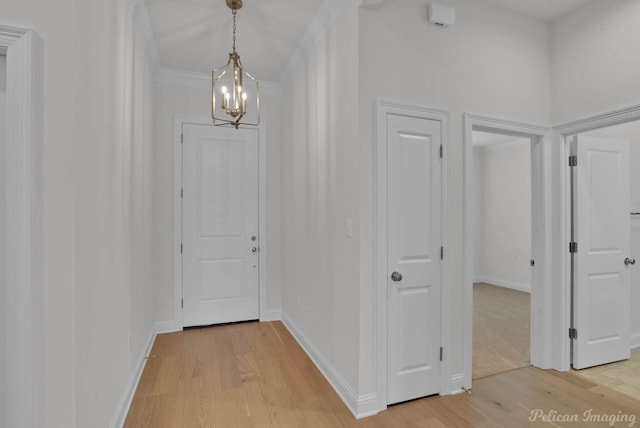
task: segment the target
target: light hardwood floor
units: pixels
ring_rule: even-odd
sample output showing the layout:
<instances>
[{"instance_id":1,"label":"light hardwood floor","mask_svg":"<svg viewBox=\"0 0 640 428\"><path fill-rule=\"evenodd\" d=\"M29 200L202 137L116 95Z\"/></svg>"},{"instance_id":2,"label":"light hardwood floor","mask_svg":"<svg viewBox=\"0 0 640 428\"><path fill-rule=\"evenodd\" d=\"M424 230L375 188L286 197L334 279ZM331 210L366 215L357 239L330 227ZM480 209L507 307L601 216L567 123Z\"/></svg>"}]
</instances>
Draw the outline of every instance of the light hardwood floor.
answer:
<instances>
[{"instance_id":1,"label":"light hardwood floor","mask_svg":"<svg viewBox=\"0 0 640 428\"><path fill-rule=\"evenodd\" d=\"M576 371L577 374L599 384L605 385L634 398L640 400L640 348L636 348L631 350L631 359L595 367Z\"/></svg>"},{"instance_id":2,"label":"light hardwood floor","mask_svg":"<svg viewBox=\"0 0 640 428\"><path fill-rule=\"evenodd\" d=\"M472 392L451 396L434 396L393 406L376 416L356 420L286 329L280 322L230 325L161 335L157 337L132 403L125 427L178 427L182 428L211 427L390 427L394 428L415 427L569 427L610 426L608 422L588 423L582 420L585 411L591 409L592 415L633 417L640 425L640 402L611 389L597 385L572 373L561 373L526 367L475 381ZM533 409L539 409L546 415L552 414L578 418L578 422L529 421ZM616 427L630 426L627 421L615 423Z\"/></svg>"},{"instance_id":3,"label":"light hardwood floor","mask_svg":"<svg viewBox=\"0 0 640 428\"><path fill-rule=\"evenodd\" d=\"M473 283L473 352L472 371L473 379L477 379L530 365L530 294L506 288L484 283Z\"/></svg>"}]
</instances>

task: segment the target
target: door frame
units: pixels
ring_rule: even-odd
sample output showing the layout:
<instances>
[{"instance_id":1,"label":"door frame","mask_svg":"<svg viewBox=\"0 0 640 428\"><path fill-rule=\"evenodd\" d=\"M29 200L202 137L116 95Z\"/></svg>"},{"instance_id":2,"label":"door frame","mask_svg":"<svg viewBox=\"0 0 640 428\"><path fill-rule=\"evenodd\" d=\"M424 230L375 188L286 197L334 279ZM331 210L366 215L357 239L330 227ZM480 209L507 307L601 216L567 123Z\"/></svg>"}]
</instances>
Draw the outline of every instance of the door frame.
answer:
<instances>
[{"instance_id":1,"label":"door frame","mask_svg":"<svg viewBox=\"0 0 640 428\"><path fill-rule=\"evenodd\" d=\"M12 326L13 334L7 336L7 363L11 370L7 372L6 383L7 389L6 422L10 425L40 426L43 397L42 367L43 363L42 300L42 202L43 102L44 51L42 39L32 30L0 25L0 52L7 55L7 106L6 141L11 141L6 148L7 171L5 177L7 181L6 198L7 203L6 224L0 225L7 228L6 241L6 266L7 300L13 303L7 307L6 324Z\"/></svg>"},{"instance_id":2,"label":"door frame","mask_svg":"<svg viewBox=\"0 0 640 428\"><path fill-rule=\"evenodd\" d=\"M472 335L473 313L473 255L474 245L473 222L473 160L472 131L483 131L531 139L531 201L532 259L536 261L531 277L531 351L530 358L532 365L543 368L553 367L552 359L553 345L549 339L553 336L554 324L549 314L554 293L552 283L552 215L551 188L552 184L551 167L551 133L549 128L545 127L484 116L464 112L463 119L464 139L463 148L464 177L463 186L463 240L464 244L463 329L463 388L467 389L472 387Z\"/></svg>"},{"instance_id":3,"label":"door frame","mask_svg":"<svg viewBox=\"0 0 640 428\"><path fill-rule=\"evenodd\" d=\"M567 161L570 154L570 147L569 136L607 127L640 120L640 104L600 114L554 126L555 137L562 159L560 167L560 177L562 177L562 185L559 190L560 205L561 209L557 214L560 226L558 235L562 241L560 245L567 249L571 240L571 220L570 200L571 196L570 181L571 170ZM566 294L571 298L571 259L567 251L561 266L562 283ZM563 348L567 350L563 365L565 371L571 367L571 342L567 334L564 340ZM571 311L568 301L563 309L564 315L569 321L567 328L569 327ZM631 347L640 346L640 336L631 336Z\"/></svg>"},{"instance_id":4,"label":"door frame","mask_svg":"<svg viewBox=\"0 0 640 428\"><path fill-rule=\"evenodd\" d=\"M181 190L183 185L182 178L182 127L187 124L204 125L215 127L209 117L197 117L176 115L174 119L174 186L173 190L174 208L174 229L173 238L174 252L174 331L183 330L183 310L182 306L183 286L182 280L183 272L181 247L182 239L182 205ZM267 258L266 205L266 123L262 121L257 128L259 143L259 156L258 160L259 176L259 230L258 234L259 240L259 321L273 321L275 317L269 315L267 308L267 275L266 262ZM245 129L257 129L255 127Z\"/></svg>"},{"instance_id":5,"label":"door frame","mask_svg":"<svg viewBox=\"0 0 640 428\"><path fill-rule=\"evenodd\" d=\"M446 110L382 100L377 100L375 104L375 118L374 143L375 147L374 176L374 214L375 236L374 240L375 256L374 270L375 300L374 318L375 322L375 347L376 409L379 413L387 408L387 370L388 328L387 269L381 268L387 266L387 251L388 247L387 234L388 225L387 204L387 115L394 114L439 121L441 125L444 155L441 166L441 188L442 192L441 209L442 244L446 253L448 239L447 203L447 176L450 112ZM443 258L441 268L441 308L450 308L450 300L448 257ZM440 386L441 394L449 393L451 389L450 358L444 358L441 363ZM441 346L446 350L450 350L451 318L444 315L449 312L443 310L441 316Z\"/></svg>"}]
</instances>

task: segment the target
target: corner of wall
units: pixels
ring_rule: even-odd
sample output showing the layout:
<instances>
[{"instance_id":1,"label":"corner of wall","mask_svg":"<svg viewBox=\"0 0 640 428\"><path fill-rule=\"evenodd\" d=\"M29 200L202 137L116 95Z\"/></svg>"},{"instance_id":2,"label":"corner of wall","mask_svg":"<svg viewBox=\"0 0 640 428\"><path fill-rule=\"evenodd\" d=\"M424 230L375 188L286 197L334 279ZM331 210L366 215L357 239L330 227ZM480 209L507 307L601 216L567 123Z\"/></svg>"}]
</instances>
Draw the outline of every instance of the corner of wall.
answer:
<instances>
[{"instance_id":1,"label":"corner of wall","mask_svg":"<svg viewBox=\"0 0 640 428\"><path fill-rule=\"evenodd\" d=\"M117 405L115 413L109 426L111 428L121 428L124 424L145 366L147 357L150 353L156 337L160 333L159 328L164 328L166 323L157 323L148 336L147 342L143 352L135 361L132 372L126 385L125 389Z\"/></svg>"},{"instance_id":2,"label":"corner of wall","mask_svg":"<svg viewBox=\"0 0 640 428\"><path fill-rule=\"evenodd\" d=\"M323 356L318 350L305 336L290 318L284 313L282 313L282 321L284 325L308 356L354 416L357 420L358 419L374 415L378 413L377 404L377 398L375 393L358 395L353 388L331 363L328 359Z\"/></svg>"}]
</instances>

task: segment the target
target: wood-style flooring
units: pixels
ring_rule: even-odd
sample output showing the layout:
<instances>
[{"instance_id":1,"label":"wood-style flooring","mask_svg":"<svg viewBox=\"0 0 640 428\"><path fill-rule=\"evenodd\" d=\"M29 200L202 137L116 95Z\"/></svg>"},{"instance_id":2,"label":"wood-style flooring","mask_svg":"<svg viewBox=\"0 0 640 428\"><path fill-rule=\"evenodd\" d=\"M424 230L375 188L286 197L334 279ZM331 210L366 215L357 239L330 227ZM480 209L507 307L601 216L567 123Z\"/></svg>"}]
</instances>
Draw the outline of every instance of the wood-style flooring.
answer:
<instances>
[{"instance_id":1,"label":"wood-style flooring","mask_svg":"<svg viewBox=\"0 0 640 428\"><path fill-rule=\"evenodd\" d=\"M629 427L640 423L640 402L611 389L598 385L572 373L561 373L526 367L475 381L472 392L451 396L435 396L396 405L375 416L356 420L281 322L263 323L256 322L171 333L158 336L149 357L125 423L125 427L178 427L182 428L211 427L380 427L402 428L407 427L579 427L602 426ZM584 421L585 413L590 411L589 415L607 419L599 422ZM529 418L537 408L539 417L533 421ZM609 425L610 418L617 418L617 423ZM568 418L576 421L561 422Z\"/></svg>"},{"instance_id":2,"label":"wood-style flooring","mask_svg":"<svg viewBox=\"0 0 640 428\"><path fill-rule=\"evenodd\" d=\"M588 379L596 383L604 385L630 396L636 399L640 400L640 348L631 349L631 359L612 363L585 369L575 371L575 373Z\"/></svg>"},{"instance_id":3,"label":"wood-style flooring","mask_svg":"<svg viewBox=\"0 0 640 428\"><path fill-rule=\"evenodd\" d=\"M485 283L473 283L473 348L472 373L473 379L477 379L530 365L530 294Z\"/></svg>"}]
</instances>

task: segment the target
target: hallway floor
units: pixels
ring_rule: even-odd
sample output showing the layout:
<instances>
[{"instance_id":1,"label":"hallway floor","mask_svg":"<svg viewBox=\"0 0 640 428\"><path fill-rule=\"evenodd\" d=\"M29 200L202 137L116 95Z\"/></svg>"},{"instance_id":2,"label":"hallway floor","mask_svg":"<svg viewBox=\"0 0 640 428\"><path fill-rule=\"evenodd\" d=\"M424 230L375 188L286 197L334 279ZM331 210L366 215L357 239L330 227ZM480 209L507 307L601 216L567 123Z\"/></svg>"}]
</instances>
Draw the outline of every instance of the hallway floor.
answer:
<instances>
[{"instance_id":1,"label":"hallway floor","mask_svg":"<svg viewBox=\"0 0 640 428\"><path fill-rule=\"evenodd\" d=\"M584 422L583 415L588 410L594 415L640 418L640 402L609 388L598 385L572 373L561 373L525 367L475 381L472 392L449 396L435 396L391 406L380 414L357 421L281 322L260 323L255 322L183 331L174 333L158 335L146 365L124 426L128 428L209 427L239 428L246 427L332 427L414 428L423 427L573 427L610 426L606 423ZM580 422L545 422L540 418L551 413L579 418ZM629 421L615 423L615 427L629 427Z\"/></svg>"},{"instance_id":2,"label":"hallway floor","mask_svg":"<svg viewBox=\"0 0 640 428\"><path fill-rule=\"evenodd\" d=\"M594 382L601 384L640 400L640 348L636 348L631 350L631 359L575 371L575 373Z\"/></svg>"},{"instance_id":3,"label":"hallway floor","mask_svg":"<svg viewBox=\"0 0 640 428\"><path fill-rule=\"evenodd\" d=\"M518 368L530 366L530 294L485 283L473 283L473 350L472 371L473 379L478 379Z\"/></svg>"}]
</instances>

